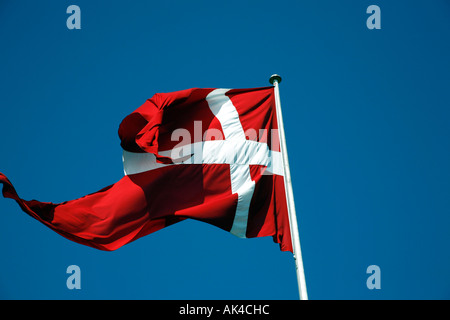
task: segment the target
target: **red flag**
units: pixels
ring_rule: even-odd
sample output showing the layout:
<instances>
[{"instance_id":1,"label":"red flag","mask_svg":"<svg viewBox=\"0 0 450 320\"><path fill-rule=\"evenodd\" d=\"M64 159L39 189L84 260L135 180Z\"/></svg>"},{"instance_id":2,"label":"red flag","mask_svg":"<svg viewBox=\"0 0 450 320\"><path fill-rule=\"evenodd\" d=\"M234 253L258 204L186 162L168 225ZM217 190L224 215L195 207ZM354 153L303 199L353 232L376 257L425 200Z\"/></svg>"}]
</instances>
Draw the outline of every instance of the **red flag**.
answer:
<instances>
[{"instance_id":1,"label":"red flag","mask_svg":"<svg viewBox=\"0 0 450 320\"><path fill-rule=\"evenodd\" d=\"M70 240L102 250L114 250L130 242L170 225L188 218L205 222L216 226L242 238L270 236L279 244L282 251L292 251L284 183L284 171L281 161L273 86L253 89L191 89L169 93L156 94L123 120L119 128L123 157L125 176L115 184L81 198L57 204L33 200L27 201L20 198L9 180L0 173L4 197L15 199L24 211L56 232Z\"/></svg>"}]
</instances>

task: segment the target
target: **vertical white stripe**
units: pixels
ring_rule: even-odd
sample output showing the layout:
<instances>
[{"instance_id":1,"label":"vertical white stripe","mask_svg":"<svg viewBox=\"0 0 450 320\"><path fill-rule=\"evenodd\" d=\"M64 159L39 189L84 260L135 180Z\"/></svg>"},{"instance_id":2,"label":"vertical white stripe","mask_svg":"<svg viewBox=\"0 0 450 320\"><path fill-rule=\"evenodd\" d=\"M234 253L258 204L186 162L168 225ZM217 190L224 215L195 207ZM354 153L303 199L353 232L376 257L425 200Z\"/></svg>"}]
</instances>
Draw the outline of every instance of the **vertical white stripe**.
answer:
<instances>
[{"instance_id":1,"label":"vertical white stripe","mask_svg":"<svg viewBox=\"0 0 450 320\"><path fill-rule=\"evenodd\" d=\"M249 165L230 164L230 172L232 192L238 194L238 201L234 220L230 232L238 237L245 238L246 236L248 218L250 203L254 192L255 184L250 175ZM217 89L208 94L206 100L211 110L221 124L226 140L242 141L246 140L244 131L237 111L231 100L225 95L230 89Z\"/></svg>"},{"instance_id":2,"label":"vertical white stripe","mask_svg":"<svg viewBox=\"0 0 450 320\"><path fill-rule=\"evenodd\" d=\"M245 140L245 134L239 118L239 114L229 98L225 94L231 89L216 89L209 94L206 98L207 101L211 110L221 124L224 134L226 140L236 139Z\"/></svg>"},{"instance_id":3,"label":"vertical white stripe","mask_svg":"<svg viewBox=\"0 0 450 320\"><path fill-rule=\"evenodd\" d=\"M236 212L232 227L230 231L233 234L241 238L245 238L247 229L248 217L251 200L254 192L255 186L255 182L251 178L249 167L248 165L231 164L230 166L231 180L232 192L238 194L238 201L236 209Z\"/></svg>"}]
</instances>

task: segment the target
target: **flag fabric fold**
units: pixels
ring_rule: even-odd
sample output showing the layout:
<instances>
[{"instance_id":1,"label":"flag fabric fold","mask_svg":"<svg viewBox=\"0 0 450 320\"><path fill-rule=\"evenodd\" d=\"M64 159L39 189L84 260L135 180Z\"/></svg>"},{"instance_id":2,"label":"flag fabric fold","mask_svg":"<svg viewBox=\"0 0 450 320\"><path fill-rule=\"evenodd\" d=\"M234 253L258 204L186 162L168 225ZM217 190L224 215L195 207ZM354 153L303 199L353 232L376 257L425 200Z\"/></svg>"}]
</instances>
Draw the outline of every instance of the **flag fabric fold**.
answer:
<instances>
[{"instance_id":1,"label":"flag fabric fold","mask_svg":"<svg viewBox=\"0 0 450 320\"><path fill-rule=\"evenodd\" d=\"M75 242L103 250L115 250L128 243L168 226L186 219L193 219L211 224L242 238L272 236L282 251L292 251L284 183L284 173L280 151L273 87L246 89L205 89L195 88L174 92L156 94L123 120L118 131L123 152L124 177L114 184L78 199L56 204L55 203L21 199L10 181L4 174L0 173L0 181L3 185L3 196L15 200L24 212L61 235Z\"/></svg>"}]
</instances>

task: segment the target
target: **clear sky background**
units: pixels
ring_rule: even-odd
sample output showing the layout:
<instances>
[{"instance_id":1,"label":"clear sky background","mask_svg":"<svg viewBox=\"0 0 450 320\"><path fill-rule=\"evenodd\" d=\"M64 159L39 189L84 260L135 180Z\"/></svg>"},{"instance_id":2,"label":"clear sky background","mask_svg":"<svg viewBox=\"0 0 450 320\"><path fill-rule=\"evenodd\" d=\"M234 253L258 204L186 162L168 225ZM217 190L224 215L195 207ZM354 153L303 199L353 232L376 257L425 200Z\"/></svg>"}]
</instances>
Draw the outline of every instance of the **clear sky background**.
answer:
<instances>
[{"instance_id":1,"label":"clear sky background","mask_svg":"<svg viewBox=\"0 0 450 320\"><path fill-rule=\"evenodd\" d=\"M209 1L44 1L0 0L0 171L9 177L22 198L58 202L78 198L118 181L123 176L121 154L117 131L120 121L156 92L168 92L195 87L218 88L245 88L267 86L270 75L278 72L283 78L280 88L309 299L450 299L450 285L450 2L445 0L421 1ZM298 299L294 262L290 253L281 252L271 238L241 239L210 225L194 221L182 222L140 239L113 252L103 252L67 240L22 212L13 200L0 198L0 299ZM81 8L81 30L68 30L66 8L73 3ZM368 30L366 7L374 4L381 8L381 30ZM81 290L69 290L66 286L68 265L81 267ZM377 264L381 271L381 289L368 290L366 267Z\"/></svg>"}]
</instances>

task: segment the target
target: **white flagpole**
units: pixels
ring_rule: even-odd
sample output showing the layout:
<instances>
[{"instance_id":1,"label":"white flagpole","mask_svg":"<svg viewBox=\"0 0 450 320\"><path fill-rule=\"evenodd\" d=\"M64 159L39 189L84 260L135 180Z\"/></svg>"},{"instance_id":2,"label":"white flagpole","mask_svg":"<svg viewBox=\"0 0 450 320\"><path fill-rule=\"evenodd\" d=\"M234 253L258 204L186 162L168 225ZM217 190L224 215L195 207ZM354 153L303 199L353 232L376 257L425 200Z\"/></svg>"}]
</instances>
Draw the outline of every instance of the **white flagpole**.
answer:
<instances>
[{"instance_id":1,"label":"white flagpole","mask_svg":"<svg viewBox=\"0 0 450 320\"><path fill-rule=\"evenodd\" d=\"M304 270L298 228L291 177L287 151L285 135L281 107L279 89L279 84L281 81L281 76L275 74L270 77L269 82L274 85L276 108L276 112L278 123L278 128L280 139L280 146L283 160L284 172L285 174L284 181L286 192L288 211L290 227L294 258L295 262L299 293L300 300L308 300Z\"/></svg>"}]
</instances>

